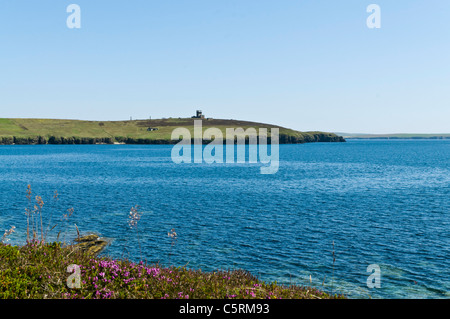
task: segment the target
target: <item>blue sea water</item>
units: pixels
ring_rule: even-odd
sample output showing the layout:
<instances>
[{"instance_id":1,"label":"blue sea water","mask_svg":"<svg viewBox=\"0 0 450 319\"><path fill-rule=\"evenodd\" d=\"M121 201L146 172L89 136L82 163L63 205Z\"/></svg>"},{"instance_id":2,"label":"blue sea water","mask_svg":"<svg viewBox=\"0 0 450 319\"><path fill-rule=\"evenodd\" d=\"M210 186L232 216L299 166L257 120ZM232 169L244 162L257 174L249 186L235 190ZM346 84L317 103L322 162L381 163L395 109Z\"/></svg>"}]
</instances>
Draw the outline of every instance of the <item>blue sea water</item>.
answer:
<instances>
[{"instance_id":1,"label":"blue sea water","mask_svg":"<svg viewBox=\"0 0 450 319\"><path fill-rule=\"evenodd\" d=\"M49 233L54 240L61 229L59 240L71 241L76 233L74 223L83 232L95 232L113 241L104 254L116 258L145 259L150 263L157 262L206 270L227 269L246 269L263 280L289 284L310 285L354 298L450 298L450 140L350 140L346 143L317 143L298 145L280 145L280 169L273 175L260 175L260 164L174 164L170 158L172 145L82 145L0 146L0 231L7 230L12 224L17 227L9 243L24 243L26 230L27 185L31 184L33 194L42 196L44 203L44 224L59 225ZM381 287L369 289L367 285L367 266L379 264L381 272ZM130 208L138 204L143 214L138 226L140 240L127 224ZM65 224L61 218L71 206L75 212ZM174 227L178 237L174 244L167 234ZM59 201L52 199L55 189L59 194Z\"/></svg>"}]
</instances>

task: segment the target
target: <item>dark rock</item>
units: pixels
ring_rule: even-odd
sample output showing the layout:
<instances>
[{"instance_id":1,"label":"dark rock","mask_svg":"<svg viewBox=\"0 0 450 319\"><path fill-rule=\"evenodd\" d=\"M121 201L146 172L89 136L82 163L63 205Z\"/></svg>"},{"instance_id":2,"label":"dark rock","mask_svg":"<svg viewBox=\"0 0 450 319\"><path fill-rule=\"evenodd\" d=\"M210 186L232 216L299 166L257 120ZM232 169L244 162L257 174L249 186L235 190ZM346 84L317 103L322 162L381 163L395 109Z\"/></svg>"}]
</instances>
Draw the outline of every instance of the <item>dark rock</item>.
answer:
<instances>
[{"instance_id":1,"label":"dark rock","mask_svg":"<svg viewBox=\"0 0 450 319\"><path fill-rule=\"evenodd\" d=\"M74 241L78 243L72 246L75 247L73 248L79 249L88 254L92 256L96 256L110 243L106 240L102 239L101 240L99 236L94 234L90 234L76 239Z\"/></svg>"}]
</instances>

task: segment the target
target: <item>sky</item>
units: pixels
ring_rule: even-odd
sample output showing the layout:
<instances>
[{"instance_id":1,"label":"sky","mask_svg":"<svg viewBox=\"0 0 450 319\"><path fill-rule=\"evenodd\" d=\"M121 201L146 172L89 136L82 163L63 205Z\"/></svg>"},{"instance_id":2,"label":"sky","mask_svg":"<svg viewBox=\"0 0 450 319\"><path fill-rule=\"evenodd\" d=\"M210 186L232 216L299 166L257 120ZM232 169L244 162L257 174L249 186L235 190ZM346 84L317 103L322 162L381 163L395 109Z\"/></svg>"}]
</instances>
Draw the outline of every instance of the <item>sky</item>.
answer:
<instances>
[{"instance_id":1,"label":"sky","mask_svg":"<svg viewBox=\"0 0 450 319\"><path fill-rule=\"evenodd\" d=\"M0 118L55 118L93 120L118 120L192 116L198 108L208 117L246 120L274 124L298 130L362 133L450 133L450 0L434 0L345 0L341 1L319 0L172 0L168 1L140 0L121 1L87 0L0 0ZM70 14L65 11L70 4L77 4L81 9L81 28L68 29L66 21ZM366 10L370 4L378 4L381 10L381 28L368 28L366 21L370 14Z\"/></svg>"}]
</instances>

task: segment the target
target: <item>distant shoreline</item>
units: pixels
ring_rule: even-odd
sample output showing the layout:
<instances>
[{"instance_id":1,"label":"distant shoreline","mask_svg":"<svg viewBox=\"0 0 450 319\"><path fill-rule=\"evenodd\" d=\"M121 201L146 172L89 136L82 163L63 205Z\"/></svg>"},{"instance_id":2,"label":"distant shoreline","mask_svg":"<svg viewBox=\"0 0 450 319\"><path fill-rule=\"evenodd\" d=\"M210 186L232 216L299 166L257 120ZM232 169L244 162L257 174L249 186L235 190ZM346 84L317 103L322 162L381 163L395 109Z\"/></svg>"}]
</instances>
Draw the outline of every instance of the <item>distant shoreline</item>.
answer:
<instances>
[{"instance_id":1,"label":"distant shoreline","mask_svg":"<svg viewBox=\"0 0 450 319\"><path fill-rule=\"evenodd\" d=\"M423 137L419 136L415 137L385 137L379 136L381 137L345 137L346 140L376 140L380 139L385 140L443 140L450 139L450 136L443 136Z\"/></svg>"},{"instance_id":2,"label":"distant shoreline","mask_svg":"<svg viewBox=\"0 0 450 319\"><path fill-rule=\"evenodd\" d=\"M404 133L384 134L380 134L346 133L340 133L336 132L335 134L343 136L346 139L450 139L450 133Z\"/></svg>"}]
</instances>

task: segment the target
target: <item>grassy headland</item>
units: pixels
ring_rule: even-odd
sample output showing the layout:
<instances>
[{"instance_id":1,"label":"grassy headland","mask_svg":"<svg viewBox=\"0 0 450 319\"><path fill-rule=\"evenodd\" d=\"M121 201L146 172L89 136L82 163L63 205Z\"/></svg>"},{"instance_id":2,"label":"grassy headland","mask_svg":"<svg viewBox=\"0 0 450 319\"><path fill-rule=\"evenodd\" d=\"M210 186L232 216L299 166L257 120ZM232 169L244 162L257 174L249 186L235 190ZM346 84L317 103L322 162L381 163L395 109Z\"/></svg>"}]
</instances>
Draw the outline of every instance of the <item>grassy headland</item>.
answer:
<instances>
[{"instance_id":1,"label":"grassy headland","mask_svg":"<svg viewBox=\"0 0 450 319\"><path fill-rule=\"evenodd\" d=\"M173 144L179 142L171 140L172 131L178 127L187 128L193 137L194 125L194 118L178 118L143 120L115 121L93 121L46 119L10 119L2 118L0 122L0 144L98 144L102 143L109 144L117 143L134 144ZM213 119L203 119L203 131L212 127L219 128L225 137L225 128L255 128L258 132L259 128L267 128L270 132L270 128L279 128L280 144L318 142L346 142L342 137L332 133L320 132L302 132L269 124L235 120ZM149 127L158 129L153 131L148 131Z\"/></svg>"}]
</instances>

